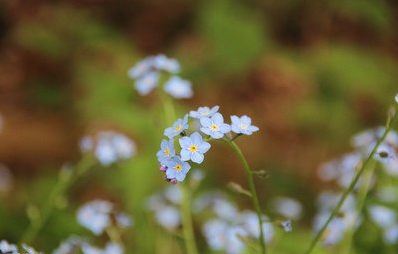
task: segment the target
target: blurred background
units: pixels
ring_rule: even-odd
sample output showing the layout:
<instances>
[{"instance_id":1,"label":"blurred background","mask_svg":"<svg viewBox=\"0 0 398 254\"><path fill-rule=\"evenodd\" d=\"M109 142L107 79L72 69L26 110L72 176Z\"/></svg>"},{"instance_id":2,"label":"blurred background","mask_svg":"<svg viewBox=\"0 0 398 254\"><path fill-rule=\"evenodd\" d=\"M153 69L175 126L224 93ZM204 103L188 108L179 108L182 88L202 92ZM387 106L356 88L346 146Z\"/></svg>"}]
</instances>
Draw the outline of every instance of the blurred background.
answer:
<instances>
[{"instance_id":1,"label":"blurred background","mask_svg":"<svg viewBox=\"0 0 398 254\"><path fill-rule=\"evenodd\" d=\"M78 144L81 137L99 130L112 129L126 134L137 143L137 156L112 168L97 170L75 184L69 193L63 209L54 213L35 241L37 248L49 252L71 233L87 233L75 221L75 209L81 204L96 197L106 198L118 203L137 220L148 217L141 208L149 195L167 185L159 174L156 153L163 135L162 108L157 97L152 94L141 98L133 88L133 81L127 77L127 70L139 60L149 55L163 53L181 62L183 77L193 82L194 98L176 102L180 116L199 107L219 105L224 116L248 114L261 131L237 141L254 169L265 169L269 178L256 181L265 212L271 197L284 195L296 198L304 205L305 215L300 223L301 233L290 237L291 245L310 239L312 218L315 211L313 203L317 193L325 187L316 174L319 164L349 151L349 138L358 131L384 124L388 107L398 90L398 2L391 0L327 0L323 1L303 0L268 1L218 0L185 1L181 0L156 1L88 0L29 1L3 0L0 5L0 163L10 170L13 183L0 197L0 238L16 242L29 223L25 208L41 205L55 181L63 163L75 163L81 156ZM227 146L220 145L213 148L202 166L206 176L202 184L204 189L217 187L226 190L227 182L234 181L246 187L244 174L234 156L223 156L229 151ZM141 232L145 225L138 223L128 236L131 253L150 253L150 241L139 241L144 237L149 237L151 230ZM236 199L242 208L252 206L243 196Z\"/></svg>"}]
</instances>

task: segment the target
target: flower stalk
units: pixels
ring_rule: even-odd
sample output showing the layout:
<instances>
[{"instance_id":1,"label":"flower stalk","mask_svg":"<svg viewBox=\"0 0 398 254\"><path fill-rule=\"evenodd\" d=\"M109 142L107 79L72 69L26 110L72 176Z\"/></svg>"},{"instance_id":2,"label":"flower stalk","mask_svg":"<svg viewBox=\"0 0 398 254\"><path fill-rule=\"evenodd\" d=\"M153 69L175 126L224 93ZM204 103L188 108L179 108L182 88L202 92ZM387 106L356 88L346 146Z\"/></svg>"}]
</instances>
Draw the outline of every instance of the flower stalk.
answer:
<instances>
[{"instance_id":1,"label":"flower stalk","mask_svg":"<svg viewBox=\"0 0 398 254\"><path fill-rule=\"evenodd\" d=\"M367 158L362 165L360 169L351 182L347 190L343 194L338 203L325 223L313 239L308 249L305 253L308 254L312 253L314 249L320 240L323 234L332 220L336 217L345 201L349 195L354 189L359 180L364 173L365 172L377 151L380 145L383 143L391 129L389 122L387 122L387 126L382 136L377 143Z\"/></svg>"},{"instance_id":2,"label":"flower stalk","mask_svg":"<svg viewBox=\"0 0 398 254\"><path fill-rule=\"evenodd\" d=\"M256 192L253 175L252 171L245 157L240 149L236 143L232 140L225 138L223 139L229 144L232 149L236 154L241 162L245 171L247 178L252 201L257 214L259 227L260 231L260 235L259 240L261 248L261 253L264 254L266 253L266 246L264 238L263 226L263 222L261 210L259 203L258 196Z\"/></svg>"}]
</instances>

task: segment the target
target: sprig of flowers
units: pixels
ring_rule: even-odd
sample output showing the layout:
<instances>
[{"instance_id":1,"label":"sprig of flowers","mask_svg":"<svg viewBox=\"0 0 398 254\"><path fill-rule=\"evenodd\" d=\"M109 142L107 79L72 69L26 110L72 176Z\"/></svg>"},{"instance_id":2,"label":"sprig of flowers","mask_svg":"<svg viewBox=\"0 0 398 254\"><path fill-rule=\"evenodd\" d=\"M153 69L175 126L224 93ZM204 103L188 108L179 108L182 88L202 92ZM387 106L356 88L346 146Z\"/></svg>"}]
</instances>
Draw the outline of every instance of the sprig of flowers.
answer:
<instances>
[{"instance_id":1,"label":"sprig of flowers","mask_svg":"<svg viewBox=\"0 0 398 254\"><path fill-rule=\"evenodd\" d=\"M205 107L199 107L196 111L192 111L183 118L177 119L172 126L165 129L164 135L170 139L163 139L161 143L161 148L157 153L157 157L160 164L160 171L165 173L167 181L174 183L180 182L184 180L191 167L190 162L200 164L205 160L205 155L211 147L210 141L213 139L220 139L226 136L230 137L232 132L237 133L233 139L241 135L250 135L259 130L258 127L251 125L251 119L245 115L241 117L235 116L231 116L232 125L225 123L222 114L218 112L220 106L214 106L213 108ZM189 117L200 120L200 128L194 129L191 135L188 135L189 125L188 121Z\"/></svg>"},{"instance_id":2,"label":"sprig of flowers","mask_svg":"<svg viewBox=\"0 0 398 254\"><path fill-rule=\"evenodd\" d=\"M136 63L128 72L129 77L135 80L135 84L134 86L138 93L143 96L148 94L157 87L162 80L162 74L168 77L162 89L168 94L177 99L191 98L193 94L191 82L181 78L177 75L180 71L180 63L175 59L169 58L162 54L148 57Z\"/></svg>"}]
</instances>

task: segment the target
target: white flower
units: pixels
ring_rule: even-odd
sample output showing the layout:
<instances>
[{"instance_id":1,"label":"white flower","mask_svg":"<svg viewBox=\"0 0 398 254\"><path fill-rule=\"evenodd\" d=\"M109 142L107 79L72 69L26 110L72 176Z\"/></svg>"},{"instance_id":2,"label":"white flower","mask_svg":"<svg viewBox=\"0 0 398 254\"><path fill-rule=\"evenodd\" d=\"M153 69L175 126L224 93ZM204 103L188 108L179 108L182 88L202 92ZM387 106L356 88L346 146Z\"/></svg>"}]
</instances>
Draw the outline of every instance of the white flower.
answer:
<instances>
[{"instance_id":1,"label":"white flower","mask_svg":"<svg viewBox=\"0 0 398 254\"><path fill-rule=\"evenodd\" d=\"M396 214L394 210L390 208L383 206L375 205L370 207L369 208L369 213L372 220L379 226L383 228L387 228L391 225L396 223Z\"/></svg>"}]
</instances>

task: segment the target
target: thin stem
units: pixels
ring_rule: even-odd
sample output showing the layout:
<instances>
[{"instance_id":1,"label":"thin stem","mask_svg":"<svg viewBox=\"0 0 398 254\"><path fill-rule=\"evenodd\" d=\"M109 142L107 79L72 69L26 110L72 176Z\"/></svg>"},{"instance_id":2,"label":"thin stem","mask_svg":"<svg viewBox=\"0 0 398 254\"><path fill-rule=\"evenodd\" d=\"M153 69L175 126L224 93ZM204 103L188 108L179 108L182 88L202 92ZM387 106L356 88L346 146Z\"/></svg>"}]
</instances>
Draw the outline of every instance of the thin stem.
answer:
<instances>
[{"instance_id":1,"label":"thin stem","mask_svg":"<svg viewBox=\"0 0 398 254\"><path fill-rule=\"evenodd\" d=\"M353 190L357 183L360 178L365 171L369 163L370 163L378 148L382 143L385 139L392 127L388 126L382 136L373 149L370 154L362 165L362 166L359 171L352 180L347 190L344 192L337 205L334 209L326 222L318 232L312 241L306 253L306 254L310 254L313 250L319 241L320 241L321 237L328 226L333 219L339 212L346 199Z\"/></svg>"},{"instance_id":2,"label":"thin stem","mask_svg":"<svg viewBox=\"0 0 398 254\"><path fill-rule=\"evenodd\" d=\"M364 173L363 179L363 183L360 188L358 194L358 199L356 208L357 212L357 213L352 224L350 229L346 236L346 240L344 244L343 253L349 254L349 253L351 249L352 240L355 232L355 225L363 208L365 204L366 198L370 188L372 180L372 178L375 168L373 165L371 168Z\"/></svg>"},{"instance_id":3,"label":"thin stem","mask_svg":"<svg viewBox=\"0 0 398 254\"><path fill-rule=\"evenodd\" d=\"M187 253L190 254L196 254L198 253L194 235L191 210L190 198L191 200L190 190L187 185L188 184L183 183L179 183L180 187L182 191L182 201L181 208L182 216L183 230L184 240L186 248Z\"/></svg>"},{"instance_id":4,"label":"thin stem","mask_svg":"<svg viewBox=\"0 0 398 254\"><path fill-rule=\"evenodd\" d=\"M237 145L233 140L227 139L223 139L228 143L237 155L242 164L246 174L248 180L249 188L251 194L251 198L257 214L259 227L260 231L260 238L259 240L261 248L261 253L265 254L266 252L266 247L264 239L263 224L262 214L261 211L255 187L252 171L245 157L240 149Z\"/></svg>"},{"instance_id":5,"label":"thin stem","mask_svg":"<svg viewBox=\"0 0 398 254\"><path fill-rule=\"evenodd\" d=\"M59 179L54 187L50 193L46 201L40 211L38 216L33 220L31 222L29 226L21 238L20 242L30 244L40 231L52 213L56 205L56 202L64 195L66 191L77 179L88 171L92 167L95 160L90 156L85 156L76 166L71 172L61 172Z\"/></svg>"}]
</instances>

